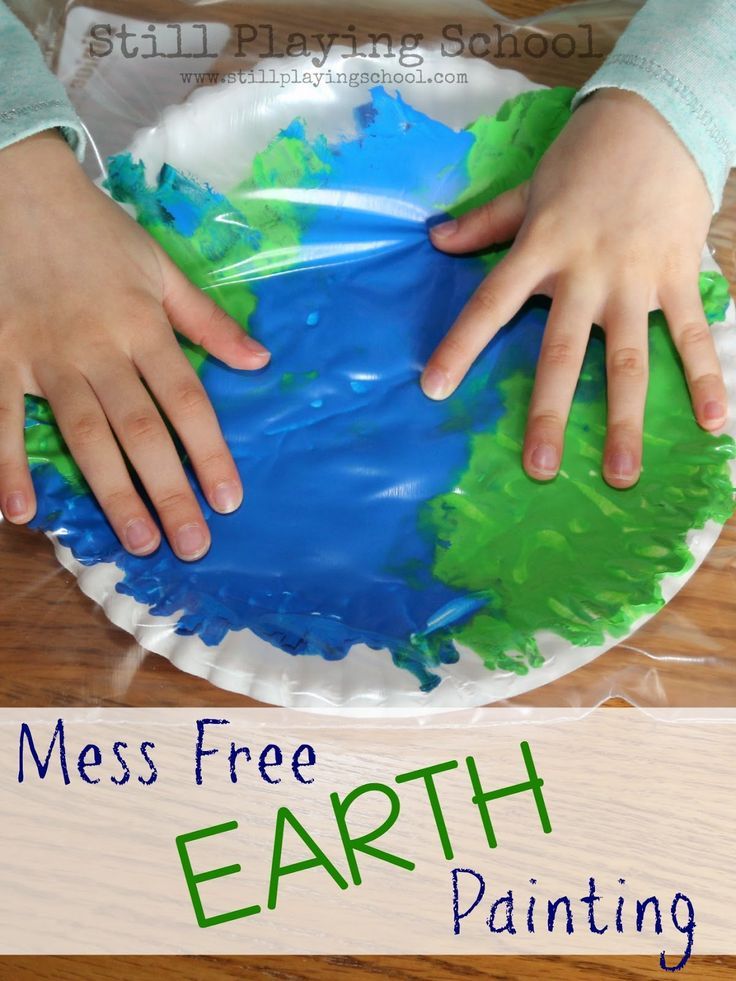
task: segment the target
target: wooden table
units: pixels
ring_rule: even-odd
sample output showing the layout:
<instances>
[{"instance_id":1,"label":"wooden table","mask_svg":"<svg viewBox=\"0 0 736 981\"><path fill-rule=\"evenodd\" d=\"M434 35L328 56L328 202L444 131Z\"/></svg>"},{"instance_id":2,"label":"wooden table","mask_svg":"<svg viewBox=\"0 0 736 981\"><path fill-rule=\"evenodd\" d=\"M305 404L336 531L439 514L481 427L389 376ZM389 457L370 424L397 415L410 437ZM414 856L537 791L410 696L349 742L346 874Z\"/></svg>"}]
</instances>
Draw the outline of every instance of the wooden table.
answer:
<instances>
[{"instance_id":1,"label":"wooden table","mask_svg":"<svg viewBox=\"0 0 736 981\"><path fill-rule=\"evenodd\" d=\"M0 704L7 707L92 705L119 706L244 706L252 701L222 691L174 669L165 659L146 653L126 635L109 625L102 613L80 594L72 577L58 568L48 543L39 535L0 524ZM701 631L707 631L717 650L724 651L736 634L736 591L732 582L736 565L736 523L732 521L705 566L666 610L628 644L611 652L589 667L524 699L528 704L592 703L611 694L610 677L618 678L618 688L642 703L736 705L736 672L724 659L694 676L690 666L670 663L673 650L683 657L700 655ZM360 972L393 979L463 978L534 979L639 979L662 976L654 958L322 958L25 958L0 958L0 978L81 981L85 979L198 979L261 977L310 981L327 977L353 977ZM713 245L732 284L736 286L736 185L730 185L723 213L713 228ZM587 62L546 59L515 63L538 81L577 84L595 67ZM717 981L733 975L736 959L695 958L688 967L688 977ZM507 17L525 17L558 6L553 0L496 0L495 9ZM125 4L131 16L144 10L153 17L157 1L134 0ZM600 32L599 42L605 49L622 23L614 23L610 33ZM655 675L641 664L642 657L657 668Z\"/></svg>"}]
</instances>

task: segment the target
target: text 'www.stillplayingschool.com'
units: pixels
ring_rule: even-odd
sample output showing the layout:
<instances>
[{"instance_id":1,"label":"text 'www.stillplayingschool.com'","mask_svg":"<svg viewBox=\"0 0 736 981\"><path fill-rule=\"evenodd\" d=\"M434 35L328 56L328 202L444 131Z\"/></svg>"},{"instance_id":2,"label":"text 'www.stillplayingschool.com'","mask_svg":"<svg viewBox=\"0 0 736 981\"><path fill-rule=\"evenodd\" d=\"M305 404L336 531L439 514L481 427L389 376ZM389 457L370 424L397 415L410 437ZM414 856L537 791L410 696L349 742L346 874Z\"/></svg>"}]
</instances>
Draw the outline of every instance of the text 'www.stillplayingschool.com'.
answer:
<instances>
[{"instance_id":1,"label":"text 'www.stillplayingschool.com'","mask_svg":"<svg viewBox=\"0 0 736 981\"><path fill-rule=\"evenodd\" d=\"M542 874L531 875L524 890L503 888L493 868L493 856L505 846L494 826L494 816L510 798L524 799L528 806L528 833L547 837L554 847L553 816L548 809L543 776L538 772L530 742L517 744L520 782L501 786L490 784L475 756L442 760L405 773L398 768L392 781L366 782L343 794L326 793L339 850L324 845L295 807L275 807L270 830L270 870L258 892L243 895L241 906L214 914L206 910L200 887L239 875L244 870L239 857L253 830L234 815L224 815L221 823L173 831L171 859L180 864L182 894L191 902L193 928L209 931L240 920L246 932L258 918L278 909L279 900L302 872L321 870L330 889L344 891L362 886L379 866L389 867L396 884L426 863L446 865L446 895L431 898L446 905L447 952L452 952L454 940L472 930L487 938L488 953L494 953L494 939L556 933L572 938L584 932L594 936L643 934L660 935L669 924L683 937L682 949L661 950L660 967L667 972L683 969L693 953L696 930L695 904L686 892L656 893L622 875L615 881L604 881L589 868L572 878L578 885L564 894L548 895ZM19 724L17 783L23 785L107 785L152 795L166 776L158 763L155 739L73 745L62 717L54 727ZM250 746L235 739L215 745L212 735L228 731L229 719L200 717L191 725L191 783L202 791L216 784L309 787L324 780L318 747L306 741L289 748L275 742ZM443 779L453 771L466 785L476 822L466 829L488 847L488 866L481 868L457 864L458 844L450 831L450 815L443 801ZM387 849L381 839L402 821L404 795L420 795L434 826L432 850L412 855L410 833L403 837L404 852ZM383 819L368 831L352 831L364 802L381 800ZM233 856L230 864L202 868L203 846L216 842ZM189 851L197 845L197 868Z\"/></svg>"}]
</instances>

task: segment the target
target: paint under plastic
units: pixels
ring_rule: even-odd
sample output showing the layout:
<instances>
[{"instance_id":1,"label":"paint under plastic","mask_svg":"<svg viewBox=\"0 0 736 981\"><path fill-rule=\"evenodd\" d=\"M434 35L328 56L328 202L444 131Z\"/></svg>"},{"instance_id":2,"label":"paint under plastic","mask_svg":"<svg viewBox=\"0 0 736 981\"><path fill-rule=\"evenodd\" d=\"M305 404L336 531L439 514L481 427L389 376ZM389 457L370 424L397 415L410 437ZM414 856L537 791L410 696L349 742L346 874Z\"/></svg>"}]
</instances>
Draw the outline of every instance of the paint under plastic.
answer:
<instances>
[{"instance_id":1,"label":"paint under plastic","mask_svg":"<svg viewBox=\"0 0 736 981\"><path fill-rule=\"evenodd\" d=\"M246 500L238 514L222 517L204 508L212 529L213 549L195 566L179 562L165 543L149 559L132 558L122 550L71 460L44 405L29 399L27 439L39 500L37 526L57 532L81 563L114 562L124 573L119 588L165 618L181 612L176 629L216 646L229 631L249 629L289 654L344 658L356 643L389 650L396 664L412 671L425 691L439 683L438 666L457 661L456 641L469 645L491 667L524 673L541 661L535 635L547 629L578 645L598 644L662 605L661 577L686 570L691 559L685 541L689 529L727 518L734 508L729 466L733 443L704 433L694 422L681 369L660 316L651 329L652 385L647 415L644 477L634 490L613 492L600 477L605 397L602 340L593 339L576 399L561 476L542 487L520 470L520 439L548 305L535 300L490 344L452 400L438 404L423 397L417 379L426 359L502 250L478 257L452 258L431 248L426 222L470 207L527 178L569 115L570 90L529 93L463 132L455 132L379 89L357 115L358 135L335 144L309 138L298 120L255 159L249 179L223 196L166 166L156 180L127 155L111 160L109 186L191 277L274 352L270 367L256 374L238 373L188 347L216 409L244 481ZM713 319L724 305L723 281L713 277L702 283Z\"/></svg>"}]
</instances>

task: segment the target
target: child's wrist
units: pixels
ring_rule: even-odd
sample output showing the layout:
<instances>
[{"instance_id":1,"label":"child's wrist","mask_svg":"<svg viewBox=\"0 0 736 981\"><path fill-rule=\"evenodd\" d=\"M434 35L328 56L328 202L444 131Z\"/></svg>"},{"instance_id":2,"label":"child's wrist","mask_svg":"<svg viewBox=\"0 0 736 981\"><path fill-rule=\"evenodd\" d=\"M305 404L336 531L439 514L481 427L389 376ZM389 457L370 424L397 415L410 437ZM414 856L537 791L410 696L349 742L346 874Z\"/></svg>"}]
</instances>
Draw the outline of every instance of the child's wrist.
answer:
<instances>
[{"instance_id":1,"label":"child's wrist","mask_svg":"<svg viewBox=\"0 0 736 981\"><path fill-rule=\"evenodd\" d=\"M0 150L0 169L4 182L21 190L27 188L44 186L53 194L56 189L66 197L80 185L89 182L74 153L58 129L49 129L20 140Z\"/></svg>"},{"instance_id":2,"label":"child's wrist","mask_svg":"<svg viewBox=\"0 0 736 981\"><path fill-rule=\"evenodd\" d=\"M24 138L13 143L0 150L0 161L1 165L22 164L30 158L47 160L55 166L68 166L76 170L80 169L75 156L69 145L57 128L51 128Z\"/></svg>"}]
</instances>

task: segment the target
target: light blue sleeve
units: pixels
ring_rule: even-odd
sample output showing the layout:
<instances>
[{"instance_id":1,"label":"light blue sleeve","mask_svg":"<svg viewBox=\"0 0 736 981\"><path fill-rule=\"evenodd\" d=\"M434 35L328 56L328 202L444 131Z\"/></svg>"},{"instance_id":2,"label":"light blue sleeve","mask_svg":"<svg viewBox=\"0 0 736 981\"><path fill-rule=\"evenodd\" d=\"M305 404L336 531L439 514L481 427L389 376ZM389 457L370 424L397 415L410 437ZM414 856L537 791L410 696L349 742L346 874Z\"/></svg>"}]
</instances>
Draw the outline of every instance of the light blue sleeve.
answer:
<instances>
[{"instance_id":1,"label":"light blue sleeve","mask_svg":"<svg viewBox=\"0 0 736 981\"><path fill-rule=\"evenodd\" d=\"M71 104L61 83L47 68L39 48L30 34L0 0L0 149L21 139L51 128L59 127L81 161L86 141L84 129Z\"/></svg>"},{"instance_id":2,"label":"light blue sleeve","mask_svg":"<svg viewBox=\"0 0 736 981\"><path fill-rule=\"evenodd\" d=\"M579 92L574 106L596 90L605 87L632 91L643 97L661 113L688 148L705 177L716 211L720 206L729 171L736 163L736 0L649 0L632 21L601 68Z\"/></svg>"}]
</instances>

